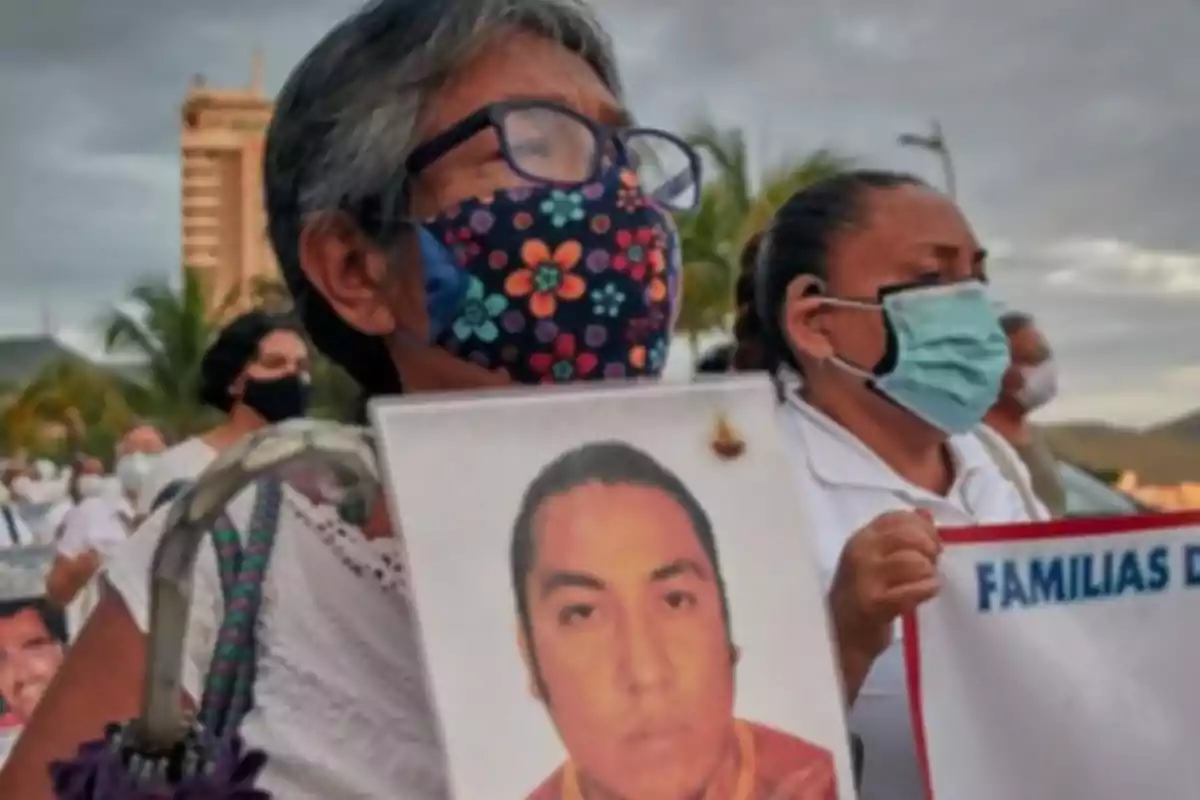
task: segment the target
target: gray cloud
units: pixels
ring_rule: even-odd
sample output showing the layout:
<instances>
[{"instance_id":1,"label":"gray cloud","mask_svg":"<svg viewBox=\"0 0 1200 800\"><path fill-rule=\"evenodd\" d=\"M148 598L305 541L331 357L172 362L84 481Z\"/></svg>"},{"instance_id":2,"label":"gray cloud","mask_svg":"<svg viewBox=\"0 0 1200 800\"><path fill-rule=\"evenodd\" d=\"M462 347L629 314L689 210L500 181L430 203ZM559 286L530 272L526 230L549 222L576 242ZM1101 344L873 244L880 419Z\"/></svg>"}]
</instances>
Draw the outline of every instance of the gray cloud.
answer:
<instances>
[{"instance_id":1,"label":"gray cloud","mask_svg":"<svg viewBox=\"0 0 1200 800\"><path fill-rule=\"evenodd\" d=\"M941 118L955 153L963 203L982 235L1004 246L992 270L1003 293L1044 318L1065 360L1070 413L1096 408L1131 418L1161 416L1197 389L1181 368L1197 360L1189 345L1200 331L1191 309L1200 298L1200 228L1193 220L1200 197L1200 69L1200 9L1185 0L1162 0L1138 15L1117 0L911 0L905 4L878 0L754 0L736 7L722 0L599 0L598 6L618 42L634 107L646 121L677 127L704 112L723 124L744 126L763 163L829 143L876 163L938 175L932 158L896 147L895 135ZM11 0L0 7L0 169L10 200L0 219L5 291L0 300L0 328L35 326L39 303L54 300L58 323L83 326L138 276L175 273L178 260L178 106L192 73L204 72L214 84L245 82L253 44L265 47L271 87L323 32L358 4L352 0L208 0L202 3L154 0ZM1119 394L1112 375L1147 392L1141 399Z\"/></svg>"},{"instance_id":2,"label":"gray cloud","mask_svg":"<svg viewBox=\"0 0 1200 800\"><path fill-rule=\"evenodd\" d=\"M20 0L0 6L0 127L0 171L13 201L0 218L0 240L7 244L2 268L7 290L0 302L0 327L34 324L39 304L53 302L55 319L61 324L85 324L120 296L132 281L148 275L168 275L178 272L179 246L178 108L193 74L204 72L214 84L243 84L249 80L251 48L258 42L269 52L268 77L272 86L281 84L288 68L335 22L353 7L352 3L255 2L156 3L151 0L121 0L101 5L80 0Z\"/></svg>"}]
</instances>

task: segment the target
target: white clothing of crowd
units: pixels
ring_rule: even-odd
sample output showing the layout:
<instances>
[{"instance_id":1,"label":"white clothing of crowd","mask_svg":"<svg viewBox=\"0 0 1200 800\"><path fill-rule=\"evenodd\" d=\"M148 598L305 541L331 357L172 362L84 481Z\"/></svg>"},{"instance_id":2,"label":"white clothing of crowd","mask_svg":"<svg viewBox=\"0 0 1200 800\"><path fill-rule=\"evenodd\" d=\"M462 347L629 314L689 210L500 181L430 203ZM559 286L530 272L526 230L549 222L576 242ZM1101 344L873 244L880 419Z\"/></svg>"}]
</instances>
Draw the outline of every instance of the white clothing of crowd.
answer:
<instances>
[{"instance_id":1,"label":"white clothing of crowd","mask_svg":"<svg viewBox=\"0 0 1200 800\"><path fill-rule=\"evenodd\" d=\"M134 503L151 469L153 456L130 453L119 460L112 474L83 474L75 480L75 495L71 490L74 476L70 467L57 468L52 462L41 460L34 464L34 476L21 476L13 479L11 489L0 487L0 548L50 546L55 549L55 561L72 561L94 552L102 565L127 540L139 516ZM99 575L80 588L66 608L68 632L72 635L80 629L99 600Z\"/></svg>"},{"instance_id":2,"label":"white clothing of crowd","mask_svg":"<svg viewBox=\"0 0 1200 800\"><path fill-rule=\"evenodd\" d=\"M111 474L88 474L77 476L75 497L71 491L73 474L70 467L59 467L49 460L38 460L33 466L34 476L22 475L12 481L11 488L0 485L0 549L28 546L53 545L61 556L74 559L91 550L107 557L120 544L125 542L137 523L148 515L169 485L177 481L192 479L216 457L216 451L197 437L159 454L133 453L121 456Z\"/></svg>"},{"instance_id":3,"label":"white clothing of crowd","mask_svg":"<svg viewBox=\"0 0 1200 800\"><path fill-rule=\"evenodd\" d=\"M68 526L67 522L74 509L87 507L83 518L96 521L96 509L105 508L130 516L133 512L119 475L80 475L78 481L78 503L70 495L72 471L69 467L57 468L50 462L38 462L37 477L20 476L13 480L11 488L0 486L0 513L4 517L0 522L0 548L34 545L57 545L76 556L82 546L99 534L102 540L113 532L93 524ZM85 534L90 529L95 534Z\"/></svg>"}]
</instances>

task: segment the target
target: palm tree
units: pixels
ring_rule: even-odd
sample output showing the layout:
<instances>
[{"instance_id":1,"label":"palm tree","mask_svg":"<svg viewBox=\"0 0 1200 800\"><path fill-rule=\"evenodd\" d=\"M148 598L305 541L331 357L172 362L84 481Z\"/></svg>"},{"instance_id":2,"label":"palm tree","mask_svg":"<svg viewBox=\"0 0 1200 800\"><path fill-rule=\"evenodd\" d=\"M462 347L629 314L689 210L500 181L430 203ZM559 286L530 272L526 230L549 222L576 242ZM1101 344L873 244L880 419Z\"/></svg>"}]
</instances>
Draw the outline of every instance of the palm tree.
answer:
<instances>
[{"instance_id":1,"label":"palm tree","mask_svg":"<svg viewBox=\"0 0 1200 800\"><path fill-rule=\"evenodd\" d=\"M77 356L66 356L44 366L0 413L0 424L6 432L6 448L25 448L33 452L46 453L53 451L78 432L79 441L74 441L69 449L79 448L94 455L110 455L119 435L132 422L133 414L126 401L120 379L103 368Z\"/></svg>"},{"instance_id":2,"label":"palm tree","mask_svg":"<svg viewBox=\"0 0 1200 800\"><path fill-rule=\"evenodd\" d=\"M691 212L677 215L676 221L683 255L682 278L682 300L675 328L687 337L693 364L700 358L700 337L705 333L724 327L730 307L730 279L736 280L738 265L730 251L725 199L722 187L710 183L703 188L697 207Z\"/></svg>"},{"instance_id":3,"label":"palm tree","mask_svg":"<svg viewBox=\"0 0 1200 800\"><path fill-rule=\"evenodd\" d=\"M677 328L688 337L694 361L698 356L699 337L705 333L726 328L733 310L736 282L740 273L740 255L746 241L765 227L779 207L795 192L812 183L852 167L852 160L823 148L802 159L788 161L755 178L750 171L748 150L743 132L738 129L721 129L709 122L699 122L686 139L715 169L715 176L704 185L696 210L677 215L683 258L683 297Z\"/></svg>"},{"instance_id":4,"label":"palm tree","mask_svg":"<svg viewBox=\"0 0 1200 800\"><path fill-rule=\"evenodd\" d=\"M752 235L764 229L781 206L793 195L805 187L855 167L855 160L825 148L814 151L800 160L784 164L769 171L764 175L745 215L739 237L740 242L744 244Z\"/></svg>"},{"instance_id":5,"label":"palm tree","mask_svg":"<svg viewBox=\"0 0 1200 800\"><path fill-rule=\"evenodd\" d=\"M286 285L277 277L258 276L253 278L250 287L251 300L253 305L273 314L291 312L294 307L293 299Z\"/></svg>"},{"instance_id":6,"label":"palm tree","mask_svg":"<svg viewBox=\"0 0 1200 800\"><path fill-rule=\"evenodd\" d=\"M129 389L129 402L137 412L154 419L172 436L186 436L202 430L211 420L211 414L197 400L201 360L218 329L223 310L235 300L229 296L211 312L207 289L198 270L185 268L182 287L177 290L164 280L145 281L130 290L126 307L115 308L103 322L104 346L109 354L135 359L140 365L141 377Z\"/></svg>"},{"instance_id":7,"label":"palm tree","mask_svg":"<svg viewBox=\"0 0 1200 800\"><path fill-rule=\"evenodd\" d=\"M721 129L710 121L700 121L693 125L692 130L685 137L689 144L716 168L716 174L711 182L722 187L723 200L730 214L739 219L747 213L754 201L753 177L749 165L749 152L743 131L737 128Z\"/></svg>"}]
</instances>

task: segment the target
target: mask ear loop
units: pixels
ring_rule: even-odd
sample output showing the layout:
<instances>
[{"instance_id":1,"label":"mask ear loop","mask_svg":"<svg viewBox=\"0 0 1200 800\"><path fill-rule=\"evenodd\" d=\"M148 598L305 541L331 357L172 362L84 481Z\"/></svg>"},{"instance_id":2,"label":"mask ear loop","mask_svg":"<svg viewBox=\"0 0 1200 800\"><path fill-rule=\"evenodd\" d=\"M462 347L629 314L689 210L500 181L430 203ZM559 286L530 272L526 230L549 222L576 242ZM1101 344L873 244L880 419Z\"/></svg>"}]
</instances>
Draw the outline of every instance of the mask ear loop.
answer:
<instances>
[{"instance_id":1,"label":"mask ear loop","mask_svg":"<svg viewBox=\"0 0 1200 800\"><path fill-rule=\"evenodd\" d=\"M827 297L831 305L866 311L876 311L882 315L885 335L884 353L874 367L866 368L850 362L835 354L833 359L844 369L868 381L872 381L889 372L894 368L898 353L898 344L894 328L890 321L888 313L883 303L883 298L887 293L886 289L881 295L881 300L877 305L864 301ZM803 295L827 295L827 284L819 278L815 278L813 284Z\"/></svg>"}]
</instances>

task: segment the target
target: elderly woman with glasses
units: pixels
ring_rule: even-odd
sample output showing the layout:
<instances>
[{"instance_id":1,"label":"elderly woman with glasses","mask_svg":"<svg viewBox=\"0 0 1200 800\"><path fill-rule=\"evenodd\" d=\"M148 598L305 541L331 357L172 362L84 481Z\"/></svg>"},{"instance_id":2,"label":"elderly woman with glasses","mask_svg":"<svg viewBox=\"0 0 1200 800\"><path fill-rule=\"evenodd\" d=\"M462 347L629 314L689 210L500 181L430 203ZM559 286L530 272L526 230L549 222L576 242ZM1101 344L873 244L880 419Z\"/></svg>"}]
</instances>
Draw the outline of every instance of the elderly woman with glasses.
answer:
<instances>
[{"instance_id":1,"label":"elderly woman with glasses","mask_svg":"<svg viewBox=\"0 0 1200 800\"><path fill-rule=\"evenodd\" d=\"M330 32L295 69L278 99L264 158L269 237L311 340L358 381L367 396L658 375L664 366L679 284L677 238L669 213L693 204L699 183L697 157L678 137L631 123L608 39L583 4L570 0L376 0ZM285 487L256 630L257 675L251 708L240 721L246 743L269 754L260 787L286 798L444 798L448 793L397 536L380 511L360 528L340 518L335 509ZM162 531L162 512L145 522L108 568L108 592L77 641L0 777L0 796L35 800L52 796L45 766L100 735L106 722L131 718L138 712L148 629L147 574ZM187 704L199 703L225 609L217 559L207 542L197 565L182 674ZM244 537L249 523L233 503L229 519Z\"/></svg>"}]
</instances>

